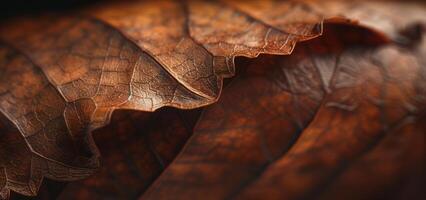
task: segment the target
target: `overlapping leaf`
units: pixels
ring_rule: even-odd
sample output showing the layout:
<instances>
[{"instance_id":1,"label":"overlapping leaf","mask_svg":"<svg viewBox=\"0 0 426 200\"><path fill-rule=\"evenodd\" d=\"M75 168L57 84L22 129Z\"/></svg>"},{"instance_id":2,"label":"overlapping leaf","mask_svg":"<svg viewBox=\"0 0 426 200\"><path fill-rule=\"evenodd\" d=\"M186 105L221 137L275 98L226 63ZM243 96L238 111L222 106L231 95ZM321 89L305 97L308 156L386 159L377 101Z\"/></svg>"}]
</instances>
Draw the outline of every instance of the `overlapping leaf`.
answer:
<instances>
[{"instance_id":1,"label":"overlapping leaf","mask_svg":"<svg viewBox=\"0 0 426 200\"><path fill-rule=\"evenodd\" d=\"M359 46L369 35L364 35L361 40L356 40L357 30L340 27L326 34L325 38L313 40L297 47L290 57L264 57L248 64L247 70L234 80L217 103L205 110L191 138L182 152L148 190L143 199L186 199L190 198L219 199L394 199L392 190L403 197L404 188L411 188L417 195L421 195L422 166L425 130L423 125L425 121L426 71L422 63L424 55L418 58L406 50L391 46L378 47ZM347 36L352 45L345 44L342 35ZM342 31L352 31L354 36L344 35Z\"/></svg>"},{"instance_id":2,"label":"overlapping leaf","mask_svg":"<svg viewBox=\"0 0 426 200\"><path fill-rule=\"evenodd\" d=\"M262 54L290 55L297 42L314 38L322 34L323 19L342 15L361 20L361 24L384 31L379 40L399 39L398 30L421 17L423 8L402 20L388 20L396 25L383 27L383 20L365 20L364 14L375 13L376 5L365 2L356 3L336 2L320 3L313 1L263 2L259 5L252 1L202 2L150 1L110 3L89 8L79 13L57 14L10 20L2 24L0 31L0 109L2 121L0 140L0 195L5 199L10 190L26 195L35 195L44 176L59 180L74 180L86 177L99 167L99 154L91 136L91 131L106 125L110 120L112 112L117 109L152 111L164 106L188 109L209 105L217 101L221 92L224 78L233 76L235 72L234 57L241 56L252 58ZM315 116L326 116L330 113L338 114L341 110L329 111L330 107L352 109L351 105L323 99L356 97L360 94L337 90L337 77L343 76L332 63L342 58L363 60L373 66L378 59L366 58L366 54L350 49L342 53L338 40L326 40L332 43L303 48L293 57L283 61L294 68L277 67L273 58L258 76L275 76L256 83L241 97L223 97L237 102L227 105L234 113L212 107L208 112L218 112L224 116L213 114L214 118L200 123L197 130L203 130L202 126L211 126L225 138L197 133L184 151L146 195L153 198L179 191L181 197L210 193L212 197L246 197L266 194L252 194L250 187L263 188L258 192L268 192L270 196L287 195L294 197L301 195L301 188L278 193L268 181L274 180L276 170L263 170L269 165L297 171L300 165L286 166L290 161L287 157L280 158L293 144L297 136ZM394 104L398 106L406 102L414 107L421 107L422 83L412 81L411 74L396 81L406 81L408 85L401 85L410 101L397 96ZM328 125L315 117L291 152L305 144L303 138L316 133L315 124ZM370 116L372 121L387 115L378 104L361 106L360 116L379 108L378 115ZM364 72L365 65L342 68L350 72L347 78L356 82ZM308 181L301 180L302 188L311 189L323 182L323 178L312 175ZM382 83L371 81L370 89L387 84L388 74L374 74L374 69L365 69L373 74L371 79L387 79ZM368 52L387 59L389 55L403 57L394 47L384 53ZM424 71L419 63L411 63L411 68L404 69L421 77ZM355 157L359 154L357 149L350 155L341 155L338 148L335 163ZM194 181L185 191L168 182ZM194 171L200 170L197 180L185 179L185 170ZM335 171L335 165L319 169L324 176ZM236 95L242 95L244 89L236 89L237 81L229 88ZM270 83L274 81L288 93L282 93L277 88L270 90ZM328 21L355 24L343 18L334 18ZM328 58L313 56L309 53L327 52ZM276 187L286 186L287 180L278 178ZM371 127L368 133L381 135L378 127ZM262 99L253 107L248 96ZM309 162L322 162L323 156L319 154ZM341 116L340 120L352 124L351 119ZM346 87L365 89L356 83ZM271 132L271 138L262 137L263 132ZM420 92L408 93L414 85ZM308 166L304 159L294 161ZM286 129L286 134L276 134L282 129ZM254 184L254 176L261 175ZM231 109L236 104L244 107ZM425 53L420 47L417 54ZM203 151L205 157L196 156ZM389 67L386 62L380 69ZM257 132L247 137L249 131ZM363 146L357 146L362 153ZM228 132L228 128L238 130ZM282 75L274 70L283 71Z\"/></svg>"}]
</instances>

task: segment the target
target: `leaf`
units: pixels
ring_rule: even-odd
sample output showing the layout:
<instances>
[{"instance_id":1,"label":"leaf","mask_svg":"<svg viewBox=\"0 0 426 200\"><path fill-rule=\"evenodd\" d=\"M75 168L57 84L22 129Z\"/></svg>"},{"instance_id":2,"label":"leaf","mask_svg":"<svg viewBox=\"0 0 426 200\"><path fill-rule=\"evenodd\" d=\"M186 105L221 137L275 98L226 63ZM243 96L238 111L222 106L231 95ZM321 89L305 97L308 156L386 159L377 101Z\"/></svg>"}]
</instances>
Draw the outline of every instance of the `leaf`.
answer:
<instances>
[{"instance_id":1,"label":"leaf","mask_svg":"<svg viewBox=\"0 0 426 200\"><path fill-rule=\"evenodd\" d=\"M4 22L0 28L0 115L5 121L1 127L0 144L0 193L5 199L10 190L26 195L36 195L43 177L65 181L81 179L93 174L99 167L99 153L91 135L92 131L108 124L114 110L126 109L152 111L165 106L188 109L210 105L218 100L223 86L223 79L235 75L234 57L241 56L252 58L262 54L286 55L291 53L297 42L314 38L322 34L322 22L330 10L326 8L316 9L318 3L300 2L265 2L266 7L253 7L252 2L192 2L161 2L113 2L88 8L84 11L13 19ZM343 18L333 18L329 21L356 25ZM388 40L387 35L381 34L380 40ZM150 175L158 174L160 170Z\"/></svg>"},{"instance_id":2,"label":"leaf","mask_svg":"<svg viewBox=\"0 0 426 200\"><path fill-rule=\"evenodd\" d=\"M420 2L402 1L367 1L363 0L353 1L336 0L326 1L312 1L306 0L302 1L286 2L270 0L264 1L251 1L247 2L241 1L230 1L230 4L242 11L249 13L256 18L269 24L276 24L289 32L299 30L299 25L308 22L313 22L321 17L330 18L340 16L350 20L358 25L368 27L376 31L380 34L384 33L389 37L396 40L402 40L399 31L414 23L426 23L425 14L426 16L426 5ZM307 13L307 17L299 18L300 12Z\"/></svg>"},{"instance_id":3,"label":"leaf","mask_svg":"<svg viewBox=\"0 0 426 200\"><path fill-rule=\"evenodd\" d=\"M27 18L10 21L1 27L0 36L4 41L1 46L2 76L0 104L2 114L16 125L22 135L13 137L21 138L28 149L18 148L13 151L27 155L5 158L2 167L6 174L2 179L7 179L6 190L11 189L25 195L35 195L43 176L60 180L71 180L80 179L93 173L99 166L97 150L89 133L94 129L106 125L114 109L133 109L151 111L163 106L172 106L180 108L193 108L212 103L218 98L222 83L222 78L233 74L233 57L237 55L253 56L258 54L280 49L280 54L289 54L295 44L303 36L293 36L252 20L246 14L234 19L227 18L206 21L199 15L213 9L227 9L222 5L203 3L192 3L188 11L192 18L184 14L184 9L174 2L162 3L138 3L134 5L128 5L127 9L138 8L138 12L133 14L138 23L131 26L125 26L133 20L119 17L120 11L131 12L124 9L116 10L118 17L113 18L101 9L92 11L99 18L64 16L45 16L34 19ZM219 27L226 27L216 31L224 36L220 38L228 44L210 42L209 32ZM193 28L202 39L206 39L201 45L187 33ZM151 16L165 9L171 9L170 15L161 15L158 19ZM229 26L218 26L226 22L241 23L237 28ZM138 29L146 35L134 35L129 28ZM8 174L15 174L19 168L22 177L15 177ZM11 163L22 162L18 168L12 167ZM2 147L1 155L6 155L10 152ZM16 135L19 131L14 131L6 135ZM191 26L187 27L185 23L190 20ZM240 40L234 41L237 36Z\"/></svg>"},{"instance_id":4,"label":"leaf","mask_svg":"<svg viewBox=\"0 0 426 200\"><path fill-rule=\"evenodd\" d=\"M84 199L88 198L93 199L104 199L108 198L117 199L136 199L167 166L180 150L191 134L195 121L199 117L200 110L183 111L174 109L160 109L159 111L152 113L121 111L114 113L111 124L93 132L94 139L97 143L103 158L104 166L100 171L90 178L80 181L70 183L61 193L58 199Z\"/></svg>"},{"instance_id":5,"label":"leaf","mask_svg":"<svg viewBox=\"0 0 426 200\"><path fill-rule=\"evenodd\" d=\"M179 155L142 197L146 199L290 199L390 199L410 188L418 195L422 194L421 184L424 158L423 154L426 112L426 69L420 62L425 55L417 58L409 51L390 45L360 45L372 35L361 35L357 29L336 26L325 28L324 37L299 45L291 56L281 57L265 56L255 61L239 64L247 69L224 90L220 101L206 109L197 125L193 136Z\"/></svg>"}]
</instances>

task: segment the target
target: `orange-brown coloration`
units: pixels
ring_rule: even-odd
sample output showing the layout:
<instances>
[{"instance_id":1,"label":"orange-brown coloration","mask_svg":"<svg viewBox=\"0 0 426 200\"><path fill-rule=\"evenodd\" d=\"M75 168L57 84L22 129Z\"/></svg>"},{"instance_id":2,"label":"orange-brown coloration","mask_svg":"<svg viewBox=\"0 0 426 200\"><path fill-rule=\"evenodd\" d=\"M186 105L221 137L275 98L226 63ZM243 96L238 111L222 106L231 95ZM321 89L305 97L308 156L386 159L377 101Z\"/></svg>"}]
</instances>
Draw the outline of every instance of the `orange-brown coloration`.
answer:
<instances>
[{"instance_id":1,"label":"orange-brown coloration","mask_svg":"<svg viewBox=\"0 0 426 200\"><path fill-rule=\"evenodd\" d=\"M210 19L202 20L199 11L213 9L226 9L226 5L211 5L206 3L192 2L187 9L175 2L125 4L120 10L110 6L90 8L91 17L81 16L45 16L34 19L27 18L8 21L0 28L0 38L7 43L2 44L1 67L5 72L2 80L1 112L17 126L30 150L29 157L33 154L46 166L51 165L48 169L34 162L31 166L38 177L30 177L14 185L8 183L6 187L27 195L35 195L43 175L60 180L71 180L89 175L98 165L98 153L90 135L90 131L103 126L109 122L112 112L116 109L132 109L150 111L166 106L189 109L213 103L219 96L222 85L222 78L233 75L233 57L239 55L253 56L259 53L268 53L269 49L279 48L281 54L289 54L299 39L286 33L274 32L274 37L267 36L272 29L244 15L237 19L230 19L225 16L217 21ZM231 24L240 22L247 25L229 29L218 29L227 22ZM234 41L237 36L228 35L239 28L246 36ZM212 43L211 40L221 34L221 40L228 43L230 47L223 47L222 43ZM248 49L240 45L255 45ZM160 13L164 9L169 10L168 14ZM262 30L257 35L250 34L258 30ZM219 34L207 35L213 30ZM199 40L192 39L194 33ZM4 163L16 161L10 160Z\"/></svg>"},{"instance_id":2,"label":"orange-brown coloration","mask_svg":"<svg viewBox=\"0 0 426 200\"><path fill-rule=\"evenodd\" d=\"M389 191L398 188L394 193L404 196L402 188L414 189L414 195L421 195L422 165L422 152L425 130L421 125L425 123L426 71L419 63L424 57L417 58L411 53L394 46L377 47L363 44L369 34L359 37L359 30L343 27L334 28L326 28L325 37L299 45L290 57L263 57L245 66L247 70L234 79L216 104L206 109L195 129L194 135L188 142L185 149L154 183L142 199L185 199L192 198L217 199L377 199L391 195ZM341 33L344 31L352 32L353 36ZM366 187L370 182L375 184Z\"/></svg>"},{"instance_id":3,"label":"orange-brown coloration","mask_svg":"<svg viewBox=\"0 0 426 200\"><path fill-rule=\"evenodd\" d=\"M186 199L190 198L217 199L231 198L252 199L298 199L303 198L338 199L379 198L378 194L401 188L397 193L402 197L419 193L423 167L415 164L422 159L426 102L426 45L400 31L411 24L424 23L424 5L417 4L303 0L299 1L142 1L110 2L70 13L11 19L1 24L0 31L0 199L7 199L11 190L27 196L35 196L44 177L62 181L78 180L93 174L100 166L98 149L91 134L96 129L95 139L107 165L94 177L66 186L60 198L67 199L72 194L82 198L134 198L144 191L165 168L163 173L142 197L149 199ZM235 75L235 57L247 57L240 64L243 68L221 95L224 79ZM198 111L179 111L175 109L193 109L209 105L201 117L192 136L192 127L198 117ZM126 109L152 112L163 107L172 107L152 113L119 112L112 119L112 125L102 128L108 124L114 111ZM386 17L386 12L393 12L398 5L404 5L400 10L410 15ZM290 57L296 43L305 41ZM115 186L119 181L128 184L122 188ZM336 25L323 27L325 21ZM417 25L423 33L425 25ZM127 144L120 154L122 142ZM371 187L358 187L372 183ZM253 60L261 54L269 54ZM394 41L405 46L400 48Z\"/></svg>"}]
</instances>

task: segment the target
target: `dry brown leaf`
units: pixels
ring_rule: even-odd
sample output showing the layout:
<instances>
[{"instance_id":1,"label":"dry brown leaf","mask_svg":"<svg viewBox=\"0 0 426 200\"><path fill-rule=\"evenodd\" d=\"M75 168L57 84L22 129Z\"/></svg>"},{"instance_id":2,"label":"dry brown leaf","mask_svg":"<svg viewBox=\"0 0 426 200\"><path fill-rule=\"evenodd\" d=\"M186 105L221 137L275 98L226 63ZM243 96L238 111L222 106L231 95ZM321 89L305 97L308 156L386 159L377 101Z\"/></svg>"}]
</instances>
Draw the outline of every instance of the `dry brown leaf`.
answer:
<instances>
[{"instance_id":1,"label":"dry brown leaf","mask_svg":"<svg viewBox=\"0 0 426 200\"><path fill-rule=\"evenodd\" d=\"M108 123L112 111L116 109L133 109L151 111L163 106L171 106L188 109L212 103L218 98L222 85L222 78L233 74L233 57L238 55L253 56L274 51L284 55L290 53L297 41L304 38L280 31L263 24L252 20L249 16L240 14L238 18L229 18L233 11L224 12L223 18L203 18L216 11L228 9L225 5L196 2L189 5L187 10L176 2L143 3L127 4L125 8L115 9L113 13L106 12L114 7L102 7L91 10L93 17L53 16L45 16L34 19L27 18L9 21L1 27L0 37L5 43L1 44L2 78L0 104L2 113L17 126L22 135L22 141L30 149L15 149L19 153L24 153L26 157L9 157L3 161L2 170L6 174L1 178L8 180L5 189L10 189L26 195L35 195L43 176L61 180L74 180L89 176L98 166L98 153L89 132ZM25 177L14 177L7 174L13 174L19 170ZM132 13L132 8L137 8L138 12L123 18L122 14ZM194 32L203 42L192 38L190 32ZM19 162L27 163L13 167L9 164ZM3 148L0 155L7 155L9 151ZM220 36L220 43L211 40ZM315 28L311 34L319 34ZM169 10L166 15L162 10Z\"/></svg>"},{"instance_id":2,"label":"dry brown leaf","mask_svg":"<svg viewBox=\"0 0 426 200\"><path fill-rule=\"evenodd\" d=\"M255 18L270 24L279 26L284 30L288 32L293 32L299 29L300 24L314 22L320 18L331 18L340 16L351 20L359 25L368 27L385 34L393 39L398 40L402 39L399 31L404 29L413 24L421 23L426 24L426 5L424 2L408 1L397 1L393 0L385 1L375 1L359 0L355 1L339 0L331 0L323 1L313 0L291 1L287 2L274 0L254 1L245 2L236 0L227 2L242 11L248 13ZM300 13L304 13L306 17L300 18Z\"/></svg>"},{"instance_id":3,"label":"dry brown leaf","mask_svg":"<svg viewBox=\"0 0 426 200\"><path fill-rule=\"evenodd\" d=\"M114 113L111 124L103 128L94 131L93 135L102 156L104 167L97 173L93 176L87 179L70 183L65 188L57 198L62 200L71 199L136 199L168 165L180 150L183 145L192 133L195 122L198 118L200 110L195 110L185 111L174 109L160 109L159 111L152 113L121 111Z\"/></svg>"},{"instance_id":4,"label":"dry brown leaf","mask_svg":"<svg viewBox=\"0 0 426 200\"><path fill-rule=\"evenodd\" d=\"M344 16L360 18L366 25L386 33L379 39L387 41L387 35L394 39L399 36L396 30L419 18L414 14L406 20L390 20L396 28L381 27L383 21L372 21L351 12L354 7L361 13L370 13L377 5L361 3L355 6L341 2L323 4L316 1L264 2L261 7L250 1L208 2L191 1L186 3L174 1L153 2L121 2L95 6L80 12L46 15L33 18L11 19L1 25L0 31L0 115L2 119L0 141L0 197L6 198L11 190L26 195L35 195L44 176L58 180L77 180L91 175L99 166L99 153L91 136L92 131L109 123L113 111L119 109L129 109L145 111L153 111L165 105L188 110L217 102L222 89L223 79L235 74L234 57L241 56L252 58L262 54L286 55L291 53L297 42L314 38L322 34L322 20L345 12ZM324 93L320 88L328 88L327 74L314 74L304 69L296 72L300 74L299 78L308 84L294 90L300 89L305 96L295 100L283 99L284 103L305 105L311 109L291 117L296 123L287 122L290 132L298 130L308 122ZM278 140L291 144L291 137L283 134ZM332 22L353 23L342 18L332 18ZM336 41L329 45L336 49L340 42ZM241 143L251 138L242 138ZM228 155L239 155L237 151ZM234 184L234 179L226 184ZM420 9L415 14L425 11ZM214 195L222 195L221 191Z\"/></svg>"},{"instance_id":5,"label":"dry brown leaf","mask_svg":"<svg viewBox=\"0 0 426 200\"><path fill-rule=\"evenodd\" d=\"M414 56L410 51L393 46L374 47L359 46L369 35L362 35L356 40L357 30L346 27L326 28L325 37L299 45L290 57L263 57L246 65L247 69L226 88L221 98L217 103L206 109L195 129L195 133L181 153L144 194L142 199L314 199L392 199L410 197L402 190L411 188L407 193L416 199L421 199L424 164L424 145L426 110L426 68L421 64L426 55Z\"/></svg>"}]
</instances>

